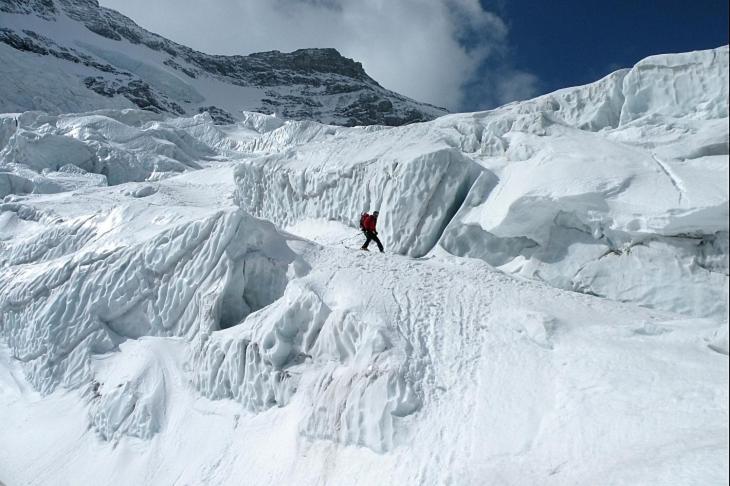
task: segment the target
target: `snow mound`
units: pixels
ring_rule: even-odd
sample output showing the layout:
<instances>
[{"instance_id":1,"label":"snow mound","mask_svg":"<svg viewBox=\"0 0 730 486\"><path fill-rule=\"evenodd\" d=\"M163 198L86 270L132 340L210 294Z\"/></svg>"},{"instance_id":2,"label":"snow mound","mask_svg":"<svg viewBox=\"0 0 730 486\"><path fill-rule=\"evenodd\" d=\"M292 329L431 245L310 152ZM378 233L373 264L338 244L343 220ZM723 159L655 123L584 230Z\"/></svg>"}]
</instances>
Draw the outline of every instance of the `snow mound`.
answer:
<instances>
[{"instance_id":1,"label":"snow mound","mask_svg":"<svg viewBox=\"0 0 730 486\"><path fill-rule=\"evenodd\" d=\"M207 342L196 364L195 384L204 395L215 399L230 398L240 402L248 409L256 412L288 405L299 388L304 389L311 406L300 426L300 434L311 439L325 439L345 444L366 446L377 452L385 452L393 447L398 419L416 412L420 406L414 385L405 373L408 367L402 351L394 347L386 323L369 322L362 314L335 301L330 303L336 310L326 304L307 279L289 285L282 299L246 320L242 325L213 335Z\"/></svg>"},{"instance_id":2,"label":"snow mound","mask_svg":"<svg viewBox=\"0 0 730 486\"><path fill-rule=\"evenodd\" d=\"M715 331L711 337L708 346L719 353L726 355L728 355L729 351L729 330L727 322L726 322L725 326Z\"/></svg>"},{"instance_id":3,"label":"snow mound","mask_svg":"<svg viewBox=\"0 0 730 486\"><path fill-rule=\"evenodd\" d=\"M169 407L165 380L171 378L165 376L166 368L158 362L160 353L137 351L138 359L125 362L123 367L114 368L106 365L105 361L118 361L118 357L113 353L93 357L94 379L91 383L91 404L89 412L91 424L104 441L118 441L125 436L147 440L160 431L163 425L165 410ZM120 347L125 351L136 342L123 342Z\"/></svg>"},{"instance_id":4,"label":"snow mound","mask_svg":"<svg viewBox=\"0 0 730 486\"><path fill-rule=\"evenodd\" d=\"M8 194L49 193L65 191L91 185L120 184L126 182L158 179L188 170L201 168L200 163L213 158L237 144L217 128L208 115L199 115L186 119L161 120L139 110L126 110L121 112L103 111L77 115L52 116L38 112L29 112L12 117L1 117L0 175L0 197ZM78 177L86 173L97 174L96 178Z\"/></svg>"},{"instance_id":5,"label":"snow mound","mask_svg":"<svg viewBox=\"0 0 730 486\"><path fill-rule=\"evenodd\" d=\"M244 127L255 131L259 133L264 133L269 132L281 127L286 121L274 115L269 115L253 112L244 111L242 119L240 124Z\"/></svg>"},{"instance_id":6,"label":"snow mound","mask_svg":"<svg viewBox=\"0 0 730 486\"><path fill-rule=\"evenodd\" d=\"M192 336L236 323L248 313L273 301L283 289L288 265L295 258L272 227L238 211L223 211L207 214L171 215L171 208L157 208L141 205L125 205L108 212L51 224L28 237L11 240L5 244L0 260L0 330L13 351L14 356L25 364L29 379L38 390L48 393L60 385L73 387L90 380L89 355L114 350L123 340L147 336ZM248 280L260 277L255 286Z\"/></svg>"}]
</instances>

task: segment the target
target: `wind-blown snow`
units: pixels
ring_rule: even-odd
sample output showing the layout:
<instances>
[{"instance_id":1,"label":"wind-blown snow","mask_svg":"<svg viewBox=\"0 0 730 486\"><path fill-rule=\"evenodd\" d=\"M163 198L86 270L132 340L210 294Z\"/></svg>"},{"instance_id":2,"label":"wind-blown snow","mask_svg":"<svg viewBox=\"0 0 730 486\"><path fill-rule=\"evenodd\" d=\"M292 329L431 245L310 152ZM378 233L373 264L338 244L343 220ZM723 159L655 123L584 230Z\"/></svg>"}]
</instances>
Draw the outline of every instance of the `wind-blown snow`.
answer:
<instances>
[{"instance_id":1,"label":"wind-blown snow","mask_svg":"<svg viewBox=\"0 0 730 486\"><path fill-rule=\"evenodd\" d=\"M728 49L650 58L588 86L573 88L487 112L455 115L404 127L337 127L246 112L241 123L219 127L208 115L170 119L137 110L104 110L67 116L33 112L0 115L0 392L5 422L0 430L0 480L7 483L218 484L247 481L259 484L721 484L728 481L728 142L727 83ZM354 251L362 240L356 228L361 210L381 210L378 229L387 253Z\"/></svg>"}]
</instances>

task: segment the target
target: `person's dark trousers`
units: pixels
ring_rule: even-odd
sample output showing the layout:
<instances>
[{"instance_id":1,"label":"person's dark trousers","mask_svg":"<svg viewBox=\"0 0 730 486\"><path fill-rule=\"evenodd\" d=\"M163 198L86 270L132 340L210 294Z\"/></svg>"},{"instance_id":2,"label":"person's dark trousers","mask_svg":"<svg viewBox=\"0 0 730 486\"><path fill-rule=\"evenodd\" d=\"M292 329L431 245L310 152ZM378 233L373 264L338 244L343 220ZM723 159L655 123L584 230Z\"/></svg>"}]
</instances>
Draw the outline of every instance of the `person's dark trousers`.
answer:
<instances>
[{"instance_id":1,"label":"person's dark trousers","mask_svg":"<svg viewBox=\"0 0 730 486\"><path fill-rule=\"evenodd\" d=\"M382 244L378 238L375 232L369 231L364 231L365 237L366 235L366 240L362 247L362 249L368 249L368 245L369 245L371 241L374 241L377 245L380 251L381 252L385 251Z\"/></svg>"}]
</instances>

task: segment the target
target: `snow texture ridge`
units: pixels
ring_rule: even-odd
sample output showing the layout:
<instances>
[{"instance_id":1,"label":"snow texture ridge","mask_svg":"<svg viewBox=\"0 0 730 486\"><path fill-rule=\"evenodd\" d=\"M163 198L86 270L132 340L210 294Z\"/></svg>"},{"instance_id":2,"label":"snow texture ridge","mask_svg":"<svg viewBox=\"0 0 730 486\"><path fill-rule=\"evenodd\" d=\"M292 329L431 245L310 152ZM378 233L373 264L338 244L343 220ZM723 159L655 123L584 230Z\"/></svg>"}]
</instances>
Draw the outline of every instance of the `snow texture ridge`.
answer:
<instances>
[{"instance_id":1,"label":"snow texture ridge","mask_svg":"<svg viewBox=\"0 0 730 486\"><path fill-rule=\"evenodd\" d=\"M312 439L326 439L345 444L366 446L379 453L392 449L398 420L417 411L420 405L412 377L407 374L408 364L402 350L394 349L392 331L387 323L370 323L356 311L348 309L333 311L308 283L298 283L288 287L281 301L250 318L241 326L213 335L200 355L195 382L203 394L215 399L230 398L237 400L253 411L261 411L274 406L285 407L300 387L305 388L313 405L301 427L301 434Z\"/></svg>"},{"instance_id":2,"label":"snow texture ridge","mask_svg":"<svg viewBox=\"0 0 730 486\"><path fill-rule=\"evenodd\" d=\"M115 241L114 235L140 234L139 229L146 219L164 221L164 212L133 205L83 219L56 222L49 229L17 244L5 245L0 260L1 330L16 358L26 364L29 378L40 391L49 392L59 385L76 387L90 380L89 358L91 354L109 352L124 340L147 336L193 336L202 331L217 328L232 318L225 306L236 305L236 318L246 317L246 302L227 302L225 285L246 288L245 278L257 273L233 275L252 253L255 260L279 250L285 263L277 264L275 259L259 270L274 282L278 271L286 274L286 258L293 259L267 227L238 212L223 212L170 227L159 227L159 232L139 241ZM251 293L263 300L250 303L257 306L265 306L272 297L261 289L242 293L241 300Z\"/></svg>"}]
</instances>

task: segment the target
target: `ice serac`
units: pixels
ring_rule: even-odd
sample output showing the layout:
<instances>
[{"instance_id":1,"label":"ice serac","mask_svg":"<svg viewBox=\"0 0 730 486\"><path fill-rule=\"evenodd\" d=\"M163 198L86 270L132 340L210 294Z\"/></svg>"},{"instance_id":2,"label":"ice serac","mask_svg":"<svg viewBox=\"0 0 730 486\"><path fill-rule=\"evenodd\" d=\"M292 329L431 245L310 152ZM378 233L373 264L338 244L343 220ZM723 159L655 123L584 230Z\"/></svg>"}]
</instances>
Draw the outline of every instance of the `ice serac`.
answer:
<instances>
[{"instance_id":1,"label":"ice serac","mask_svg":"<svg viewBox=\"0 0 730 486\"><path fill-rule=\"evenodd\" d=\"M240 206L255 215L285 226L307 218L320 218L338 220L355 226L362 211L381 211L378 230L392 251L413 256L422 256L433 248L446 225L457 210L482 169L460 151L443 143L426 143L422 146L412 143L402 147L401 133L357 129L328 134L322 130L316 132L312 140L332 137L325 143L312 143L299 146L296 151L289 150L243 162L236 168L237 200ZM309 131L311 124L289 123L265 135L264 141L297 138L287 132Z\"/></svg>"},{"instance_id":2,"label":"ice serac","mask_svg":"<svg viewBox=\"0 0 730 486\"><path fill-rule=\"evenodd\" d=\"M0 261L0 331L18 360L24 363L30 381L41 391L50 392L60 385L76 387L93 378L89 365L89 356L114 350L122 341L146 336L194 336L237 322L250 312L267 304L282 292L288 265L295 258L272 227L241 212L228 210L207 214L192 212L186 218L170 217L169 211L151 208L141 203L120 207L109 212L67 221L57 220L43 230L4 246ZM5 208L23 218L22 207ZM260 273L267 276L254 286L251 280ZM243 271L246 261L252 261L253 270ZM268 293L262 284L267 282L273 287Z\"/></svg>"},{"instance_id":3,"label":"ice serac","mask_svg":"<svg viewBox=\"0 0 730 486\"><path fill-rule=\"evenodd\" d=\"M300 49L290 53L271 51L242 56L208 55L178 44L141 28L130 19L113 10L101 7L96 0L37 0L32 1L0 0L0 65L0 112L40 110L54 114L108 108L138 108L174 116L208 112L219 124L228 124L240 119L242 109L275 114L291 119L312 120L341 125L397 125L433 119L446 113L444 109L415 101L385 89L367 75L360 63L342 56L334 49Z\"/></svg>"},{"instance_id":4,"label":"ice serac","mask_svg":"<svg viewBox=\"0 0 730 486\"><path fill-rule=\"evenodd\" d=\"M728 86L727 82L728 48L724 47L719 49L676 54L651 56L639 62L628 73L624 79L623 90L625 101L621 111L620 123L624 125L647 115L680 118L692 118L704 120L724 118L728 116Z\"/></svg>"},{"instance_id":5,"label":"ice serac","mask_svg":"<svg viewBox=\"0 0 730 486\"><path fill-rule=\"evenodd\" d=\"M697 316L727 317L728 129L727 117L728 47L713 50L648 58L630 69L618 71L593 84L564 90L487 112L446 116L429 123L389 129L330 129L317 124L290 123L264 130L262 136L240 147L254 157L241 164L236 171L239 204L247 210L285 226L309 218L334 219L355 227L360 211L380 209L379 227L388 249L417 257L429 251L438 239L439 247L455 255L481 258L509 272L543 280L556 286Z\"/></svg>"},{"instance_id":6,"label":"ice serac","mask_svg":"<svg viewBox=\"0 0 730 486\"><path fill-rule=\"evenodd\" d=\"M130 109L121 111L98 111L77 115L50 115L40 112L27 112L12 116L0 116L0 177L0 198L9 194L56 193L86 186L98 186L113 185L131 181L155 180L188 170L199 169L201 163L217 156L226 149L226 143L230 143L207 114L169 120L145 111Z\"/></svg>"},{"instance_id":7,"label":"ice serac","mask_svg":"<svg viewBox=\"0 0 730 486\"><path fill-rule=\"evenodd\" d=\"M441 242L443 248L458 255L480 257L507 270L548 281L553 285L693 315L727 319L728 260L727 245L728 209L727 46L712 51L651 57L620 75L622 90L613 95L612 121L594 133L595 126L573 113L567 118L564 104L556 103L553 111L535 112L553 97L577 99L611 79L614 74L594 85L562 91L525 104L506 107L483 117L486 130L497 120L509 128L497 136L505 143L481 147L488 165L499 164L499 183L494 191L470 195L469 202L452 221ZM589 105L584 113L596 113Z\"/></svg>"},{"instance_id":8,"label":"ice serac","mask_svg":"<svg viewBox=\"0 0 730 486\"><path fill-rule=\"evenodd\" d=\"M536 113L544 113L570 126L590 131L596 131L606 128L614 128L619 125L622 110L625 100L623 84L629 69L622 69L610 74L599 81L577 88L565 88L537 98L513 104L510 111L523 114Z\"/></svg>"},{"instance_id":9,"label":"ice serac","mask_svg":"<svg viewBox=\"0 0 730 486\"><path fill-rule=\"evenodd\" d=\"M212 335L196 358L194 383L204 395L214 399L234 399L253 412L289 405L297 392L303 393L308 412L300 424L299 433L310 439L325 439L344 444L365 446L377 452L385 452L392 449L402 431L402 419L420 409L418 385L407 371L414 365L404 351L405 341L394 333L394 324L371 315L338 297L336 292L321 289L317 279L307 278L291 283L282 298L271 306L253 315L239 326ZM342 280L337 271L330 271L333 279Z\"/></svg>"}]
</instances>

